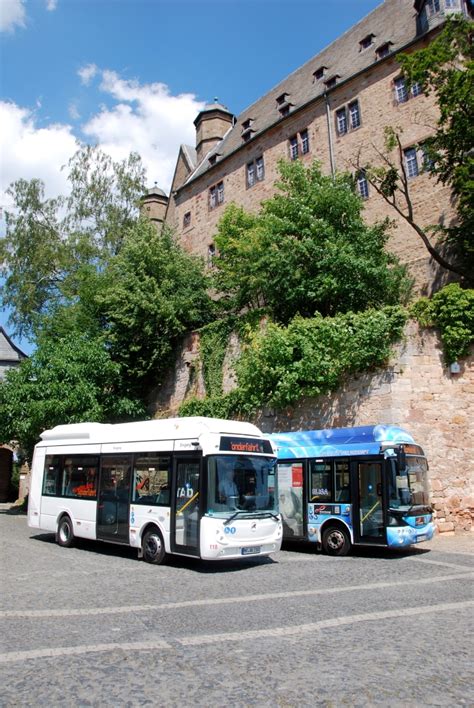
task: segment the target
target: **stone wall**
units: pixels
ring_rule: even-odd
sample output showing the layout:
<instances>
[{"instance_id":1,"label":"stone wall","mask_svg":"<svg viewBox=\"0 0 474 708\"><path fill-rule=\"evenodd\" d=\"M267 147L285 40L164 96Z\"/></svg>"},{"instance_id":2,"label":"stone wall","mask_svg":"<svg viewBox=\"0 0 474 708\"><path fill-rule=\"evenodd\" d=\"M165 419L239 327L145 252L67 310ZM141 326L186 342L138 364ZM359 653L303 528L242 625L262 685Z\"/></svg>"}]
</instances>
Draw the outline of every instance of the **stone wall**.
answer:
<instances>
[{"instance_id":1,"label":"stone wall","mask_svg":"<svg viewBox=\"0 0 474 708\"><path fill-rule=\"evenodd\" d=\"M266 432L270 432L377 424L395 424L407 428L425 451L429 460L431 492L439 530L443 532L474 530L474 355L460 361L460 373L453 375L444 363L438 335L434 330L420 329L415 322L410 322L405 331L404 341L395 347L393 357L386 368L351 378L342 388L333 394L300 401L297 406L281 411L264 410L253 421ZM191 393L202 397L204 390L199 355L199 337L195 333L187 339L166 387L161 390L160 398L155 400L158 415L175 414L181 402ZM227 391L233 385L231 361L238 353L237 341L232 337L224 367L224 386Z\"/></svg>"}]
</instances>

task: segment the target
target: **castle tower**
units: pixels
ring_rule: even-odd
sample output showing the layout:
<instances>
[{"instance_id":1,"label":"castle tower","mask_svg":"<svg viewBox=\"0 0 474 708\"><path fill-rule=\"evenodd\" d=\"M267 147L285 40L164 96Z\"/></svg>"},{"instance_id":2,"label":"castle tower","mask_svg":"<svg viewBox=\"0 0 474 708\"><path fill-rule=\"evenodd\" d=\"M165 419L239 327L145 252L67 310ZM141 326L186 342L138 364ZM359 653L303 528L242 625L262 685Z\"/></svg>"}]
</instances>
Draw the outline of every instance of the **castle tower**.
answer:
<instances>
[{"instance_id":1,"label":"castle tower","mask_svg":"<svg viewBox=\"0 0 474 708\"><path fill-rule=\"evenodd\" d=\"M233 114L229 112L226 107L218 103L217 98L213 104L207 104L199 113L194 122L196 129L196 142L197 164L199 164L203 158L224 136L228 130L233 124L234 118Z\"/></svg>"},{"instance_id":2,"label":"castle tower","mask_svg":"<svg viewBox=\"0 0 474 708\"><path fill-rule=\"evenodd\" d=\"M142 216L145 216L159 228L161 227L164 221L167 207L169 199L165 192L158 187L155 182L154 187L150 188L140 201L140 209Z\"/></svg>"}]
</instances>

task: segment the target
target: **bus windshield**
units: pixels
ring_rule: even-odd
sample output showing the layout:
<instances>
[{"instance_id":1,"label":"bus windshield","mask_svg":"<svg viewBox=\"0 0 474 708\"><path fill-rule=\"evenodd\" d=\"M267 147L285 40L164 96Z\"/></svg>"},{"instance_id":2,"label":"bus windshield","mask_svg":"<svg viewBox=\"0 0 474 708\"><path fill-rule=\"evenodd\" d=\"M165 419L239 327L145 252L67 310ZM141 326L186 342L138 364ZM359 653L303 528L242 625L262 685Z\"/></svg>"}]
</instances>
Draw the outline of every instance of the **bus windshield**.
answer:
<instances>
[{"instance_id":1,"label":"bus windshield","mask_svg":"<svg viewBox=\"0 0 474 708\"><path fill-rule=\"evenodd\" d=\"M276 481L276 459L252 456L219 455L208 457L208 489L207 514L227 516L236 512L248 512L252 514L263 512L276 513L276 505L277 495L275 487Z\"/></svg>"},{"instance_id":2,"label":"bus windshield","mask_svg":"<svg viewBox=\"0 0 474 708\"><path fill-rule=\"evenodd\" d=\"M391 460L391 470L389 484L389 507L392 509L407 510L411 507L416 506L429 506L428 471L427 460L423 457L406 455L406 465L404 469L399 469L395 460Z\"/></svg>"}]
</instances>

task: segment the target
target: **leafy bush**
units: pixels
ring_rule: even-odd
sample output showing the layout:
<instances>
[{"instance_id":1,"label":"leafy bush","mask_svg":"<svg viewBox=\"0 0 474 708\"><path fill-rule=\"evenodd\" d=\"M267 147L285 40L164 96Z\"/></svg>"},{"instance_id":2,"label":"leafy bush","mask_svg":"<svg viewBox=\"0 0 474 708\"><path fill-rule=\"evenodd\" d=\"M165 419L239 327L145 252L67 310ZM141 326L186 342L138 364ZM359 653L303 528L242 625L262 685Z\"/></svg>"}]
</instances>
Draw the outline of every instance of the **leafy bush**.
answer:
<instances>
[{"instance_id":1,"label":"leafy bush","mask_svg":"<svg viewBox=\"0 0 474 708\"><path fill-rule=\"evenodd\" d=\"M255 331L236 365L238 384L236 389L225 395L213 395L202 400L192 399L183 404L180 409L180 415L208 415L222 417L231 417L237 415L250 415L263 406L268 405L280 408L294 403L303 396L314 396L337 389L348 374L364 371L384 363L390 355L392 343L400 338L407 318L406 310L400 307L387 306L381 310L369 310L363 313L349 313L332 318L319 316L305 319L299 316L293 319L287 327L271 322L263 329Z\"/></svg>"},{"instance_id":2,"label":"leafy bush","mask_svg":"<svg viewBox=\"0 0 474 708\"><path fill-rule=\"evenodd\" d=\"M423 327L438 327L443 345L445 360L449 364L468 354L470 346L474 340L474 289L462 289L458 283L452 283L435 294L432 299L422 298L412 306L410 311Z\"/></svg>"}]
</instances>

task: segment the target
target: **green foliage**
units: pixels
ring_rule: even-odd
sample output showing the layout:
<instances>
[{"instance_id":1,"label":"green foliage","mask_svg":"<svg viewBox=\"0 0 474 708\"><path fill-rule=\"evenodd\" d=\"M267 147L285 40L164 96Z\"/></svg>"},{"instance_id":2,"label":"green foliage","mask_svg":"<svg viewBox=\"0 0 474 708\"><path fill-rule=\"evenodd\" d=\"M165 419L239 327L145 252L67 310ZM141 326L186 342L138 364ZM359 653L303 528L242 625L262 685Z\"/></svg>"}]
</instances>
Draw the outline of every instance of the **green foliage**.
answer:
<instances>
[{"instance_id":1,"label":"green foliage","mask_svg":"<svg viewBox=\"0 0 474 708\"><path fill-rule=\"evenodd\" d=\"M45 338L40 341L38 347L30 358L24 360L19 367L8 372L5 381L0 384L0 441L4 443L16 440L30 461L33 448L43 430L58 424L86 421L104 421L125 420L144 416L145 412L141 402L118 394L117 384L120 380L120 367L112 360L102 342L78 334L58 339Z\"/></svg>"},{"instance_id":2,"label":"green foliage","mask_svg":"<svg viewBox=\"0 0 474 708\"><path fill-rule=\"evenodd\" d=\"M407 311L400 307L388 306L379 310L371 310L361 313L348 313L331 318L318 315L313 318L295 317L287 327L270 321L265 328L255 331L236 366L238 387L226 395L214 394L202 400L190 399L181 406L179 415L215 415L221 417L248 416L264 406L280 408L293 404L303 396L315 396L335 390L340 386L346 376L385 364L390 354L392 344L400 338L407 318Z\"/></svg>"},{"instance_id":3,"label":"green foliage","mask_svg":"<svg viewBox=\"0 0 474 708\"><path fill-rule=\"evenodd\" d=\"M207 293L207 279L204 274L202 262L197 258L184 252L167 228L160 234L152 224L145 220L141 220L126 231L121 250L115 258L111 259L100 280L95 300L106 324L105 335L112 359L120 365L122 373L132 390L145 397L148 390L159 383L162 375L171 362L171 358L179 339L185 332L200 326L212 318L213 305Z\"/></svg>"},{"instance_id":4,"label":"green foliage","mask_svg":"<svg viewBox=\"0 0 474 708\"><path fill-rule=\"evenodd\" d=\"M217 290L225 295L222 302L236 313L245 307L256 308L265 305L274 318L286 323L297 314L310 318L317 312L328 315L397 303L406 296L409 286L404 268L385 250L388 226L386 222L367 227L362 218L362 201L354 192L351 177L339 174L335 179L323 175L317 162L307 168L299 161L290 162L281 161L279 167L281 178L276 195L264 203L259 215L249 215L241 208L231 204L219 224L216 240L219 255L215 260L216 271L215 282Z\"/></svg>"},{"instance_id":5,"label":"green foliage","mask_svg":"<svg viewBox=\"0 0 474 708\"><path fill-rule=\"evenodd\" d=\"M6 235L0 241L0 265L5 284L1 299L1 305L12 309L11 321L17 334L36 336L41 332L44 315L48 316L61 305L70 305L78 300L84 276L93 271L101 270L120 249L126 230L137 220L139 198L144 192L144 172L138 156L132 154L126 161L114 162L97 148L85 147L78 150L70 162L68 178L71 185L70 197L45 198L44 185L40 180L17 180L7 191L13 200L14 208L6 212Z\"/></svg>"},{"instance_id":6,"label":"green foliage","mask_svg":"<svg viewBox=\"0 0 474 708\"><path fill-rule=\"evenodd\" d=\"M424 142L430 161L430 172L443 183L450 185L457 200L458 225L444 230L450 242L456 246L467 272L474 270L474 216L473 212L474 188L474 64L473 23L457 15L447 21L443 31L428 44L426 48L401 56L399 60L404 74L410 84L417 82L423 85L425 93L434 93L440 112L436 133Z\"/></svg>"},{"instance_id":7,"label":"green foliage","mask_svg":"<svg viewBox=\"0 0 474 708\"><path fill-rule=\"evenodd\" d=\"M223 363L230 336L234 328L236 320L232 317L224 319L217 320L207 325L200 330L200 355L202 363L204 380L206 391L209 397L218 396L222 395L222 389Z\"/></svg>"},{"instance_id":8,"label":"green foliage","mask_svg":"<svg viewBox=\"0 0 474 708\"><path fill-rule=\"evenodd\" d=\"M400 338L407 316L405 310L399 307L386 307L379 310L371 310L361 313L347 313L333 318L318 316L308 319L297 317L292 320L287 327L272 323L263 331L256 334L250 346L245 350L237 368L240 399L244 408L250 410L266 405L282 408L293 403L303 396L314 396L334 390L341 384L345 376L383 364L389 358L392 343Z\"/></svg>"},{"instance_id":9,"label":"green foliage","mask_svg":"<svg viewBox=\"0 0 474 708\"><path fill-rule=\"evenodd\" d=\"M462 289L456 282L445 287L434 295L432 299L422 298L411 307L411 314L425 327L433 326L439 329L446 361L449 364L467 355L474 340L474 289Z\"/></svg>"}]
</instances>

